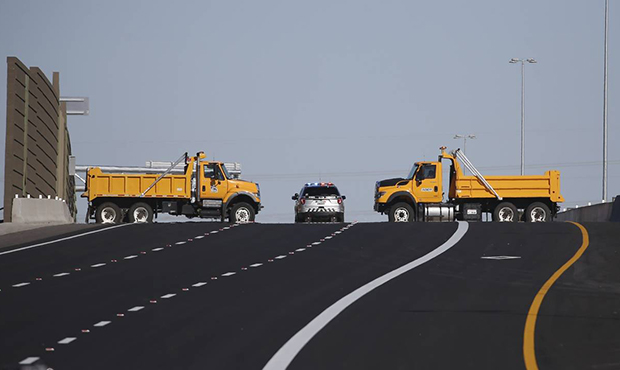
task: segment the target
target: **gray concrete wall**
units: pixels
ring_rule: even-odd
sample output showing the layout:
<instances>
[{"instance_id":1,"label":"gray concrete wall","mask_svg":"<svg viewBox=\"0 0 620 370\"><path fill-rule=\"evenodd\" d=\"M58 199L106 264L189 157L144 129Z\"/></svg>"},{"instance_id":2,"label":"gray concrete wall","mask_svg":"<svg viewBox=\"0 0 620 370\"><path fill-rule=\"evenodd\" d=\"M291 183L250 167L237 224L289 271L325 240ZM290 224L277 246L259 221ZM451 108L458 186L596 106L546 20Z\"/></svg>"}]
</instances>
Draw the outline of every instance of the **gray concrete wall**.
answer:
<instances>
[{"instance_id":1,"label":"gray concrete wall","mask_svg":"<svg viewBox=\"0 0 620 370\"><path fill-rule=\"evenodd\" d=\"M72 215L65 201L53 199L23 198L12 198L12 223L55 224L62 224L75 223Z\"/></svg>"},{"instance_id":2,"label":"gray concrete wall","mask_svg":"<svg viewBox=\"0 0 620 370\"><path fill-rule=\"evenodd\" d=\"M556 217L556 221L592 222L620 222L620 220L612 219L612 213L615 215L620 207L620 198L616 197L615 202L596 204L594 205L581 207L558 213Z\"/></svg>"}]
</instances>

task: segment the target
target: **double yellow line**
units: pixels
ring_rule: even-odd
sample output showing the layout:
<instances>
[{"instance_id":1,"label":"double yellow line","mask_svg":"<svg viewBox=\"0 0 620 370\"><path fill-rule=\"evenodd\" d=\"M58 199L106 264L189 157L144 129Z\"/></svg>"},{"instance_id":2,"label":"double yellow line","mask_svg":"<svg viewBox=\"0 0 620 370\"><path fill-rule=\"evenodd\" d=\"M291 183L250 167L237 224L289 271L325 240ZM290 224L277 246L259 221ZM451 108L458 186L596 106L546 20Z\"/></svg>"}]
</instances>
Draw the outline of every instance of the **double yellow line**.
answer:
<instances>
[{"instance_id":1,"label":"double yellow line","mask_svg":"<svg viewBox=\"0 0 620 370\"><path fill-rule=\"evenodd\" d=\"M580 229L583 237L582 245L572 258L567 261L564 265L553 274L541 288L535 297L528 313L524 331L523 352L525 364L527 370L538 370L535 352L535 345L534 341L536 321L538 316L539 309L546 294L558 278L581 257L589 245L589 236L587 231L580 223L570 222Z\"/></svg>"}]
</instances>

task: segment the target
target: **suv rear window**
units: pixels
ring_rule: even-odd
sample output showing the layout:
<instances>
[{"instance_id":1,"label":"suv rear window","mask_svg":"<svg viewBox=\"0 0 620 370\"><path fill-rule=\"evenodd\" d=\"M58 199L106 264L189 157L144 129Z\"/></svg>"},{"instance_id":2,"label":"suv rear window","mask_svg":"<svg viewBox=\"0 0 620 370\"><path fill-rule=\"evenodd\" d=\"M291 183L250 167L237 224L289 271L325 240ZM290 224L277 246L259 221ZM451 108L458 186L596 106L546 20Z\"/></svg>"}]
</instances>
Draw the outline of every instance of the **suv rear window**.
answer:
<instances>
[{"instance_id":1,"label":"suv rear window","mask_svg":"<svg viewBox=\"0 0 620 370\"><path fill-rule=\"evenodd\" d=\"M301 196L332 196L330 195L338 196L340 195L337 188L335 187L306 187L303 192Z\"/></svg>"}]
</instances>

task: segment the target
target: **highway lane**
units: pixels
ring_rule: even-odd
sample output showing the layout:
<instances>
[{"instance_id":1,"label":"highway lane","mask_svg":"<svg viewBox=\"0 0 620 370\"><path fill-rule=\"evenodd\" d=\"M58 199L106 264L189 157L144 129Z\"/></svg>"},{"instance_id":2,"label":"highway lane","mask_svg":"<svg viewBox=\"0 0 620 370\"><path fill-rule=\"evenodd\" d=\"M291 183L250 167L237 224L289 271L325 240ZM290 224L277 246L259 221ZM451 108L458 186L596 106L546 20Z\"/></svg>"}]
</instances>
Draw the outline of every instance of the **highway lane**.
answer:
<instances>
[{"instance_id":1,"label":"highway lane","mask_svg":"<svg viewBox=\"0 0 620 370\"><path fill-rule=\"evenodd\" d=\"M249 326L258 325L262 329L247 337L253 344L266 342L269 346L247 357L254 368L265 362L281 342L306 320L343 292L342 280L348 290L356 287L359 276L371 278L398 265L405 258L416 257L444 241L456 225L433 225L423 232L417 232L420 240L432 242L411 244L392 231L396 225L385 225L364 227L351 241L339 243L339 239L348 237L357 225L331 239L324 239L343 225L244 225L228 233L225 244L218 248L197 249L197 253L214 253L211 266L192 265L198 259L196 254L191 254L191 258L153 266L147 258L136 259L136 268L95 280L66 280L66 284L73 284L63 291L80 292L78 297L86 302L81 305L85 309L75 313L77 324L63 313L61 323L57 323L45 331L46 337L33 352L19 352L16 358L43 357L50 365L73 368L86 361L104 356L99 365L93 363L90 368L115 368L157 366L164 363L173 367L178 363L199 368L203 362L227 364L239 354L235 338L236 330L230 331L230 323L246 321ZM154 274L157 270L162 280L158 284L176 285L177 289L205 279L209 284L199 289L190 289L188 297L196 297L180 309L175 304L187 302L182 294L167 301L160 299L156 307L149 306L146 295L143 305L137 298L131 301L125 299L142 293L131 288L131 281L145 274ZM59 348L52 353L44 353L42 349L67 336L75 335L84 327L112 317L136 304L150 308L139 311L128 320L91 331L95 335L83 336L65 348ZM50 310L56 312L71 306L77 298L68 296L57 300L58 309L47 307L37 311L37 315L46 314L50 321L56 319ZM309 310L305 315L293 315L296 326L287 325L279 313L290 311L278 302L284 299L302 312ZM106 286L115 278L114 289L106 289L100 299L88 292L94 287ZM128 343L139 343L133 356L112 355L117 351L125 352ZM383 234L382 243L367 245L367 238ZM323 238L326 242L299 252L295 251ZM240 269L256 263L264 264L242 275ZM207 272L190 279L182 275L196 270ZM245 296L239 292L245 292L253 298L250 304L236 301ZM236 240L231 238L244 230L258 230ZM231 339L235 342L219 341L218 347L212 348L212 341L219 337ZM124 331L123 326L142 323L139 329ZM170 291L167 286L151 296L160 297ZM168 356L171 348L178 348L184 355ZM303 285L315 286L313 294L305 294ZM228 271L238 271L238 276L220 277ZM323 267L323 260L328 257L337 263L326 261L327 269ZM227 265L226 253L236 262ZM156 347L146 356L135 355ZM210 277L220 275L217 283L209 281ZM113 346L121 339L129 341L120 346ZM19 332L17 325L6 332ZM224 331L220 334L215 333L222 324ZM239 249L230 251L234 246L243 247L242 254ZM195 341L196 336L212 340ZM23 343L12 352L20 350L27 344ZM174 326L178 320L182 320L183 326ZM295 260L310 261L298 265ZM2 347L15 344L13 339ZM144 268L138 268L137 263L145 263ZM104 333L114 333L113 337L106 337ZM431 230L447 230L448 234ZM49 321L36 318L34 322ZM257 314L265 318L257 321ZM153 319L148 315L156 315L158 320ZM264 332L277 334L271 337ZM57 358L61 364L53 363ZM24 315L15 313L12 317ZM99 344L89 344L91 340ZM177 334L169 335L170 330Z\"/></svg>"},{"instance_id":2,"label":"highway lane","mask_svg":"<svg viewBox=\"0 0 620 370\"><path fill-rule=\"evenodd\" d=\"M86 249L92 248L95 255L108 245L111 250L96 257L121 261L67 276L46 279L21 288L3 289L0 295L0 330L3 334L0 345L0 368L15 368L16 363L32 356L55 369L163 368L167 369L260 368L296 333L328 307L361 286L438 248L456 231L456 224L380 224L344 225L245 225L220 231L221 224L143 225L125 227L100 234L91 240L69 242L28 252L30 258L11 260L15 273L44 271L48 274L62 267L93 261ZM579 230L571 224L558 223L542 225L512 224L471 224L465 238L446 252L369 293L339 315L302 349L289 368L482 368L523 369L522 341L525 316L534 296L548 277L573 255L581 242ZM568 299L552 288L538 318L537 345L541 368L571 368L557 345L563 324L558 324L554 302ZM575 268L598 272L599 283L609 277L607 262L618 258L609 229L593 227L593 243L600 243L602 256L590 259L588 252ZM599 297L595 283L578 307L588 312ZM607 310L618 306L612 282L602 290ZM620 334L610 328L601 339L608 353ZM185 241L215 228L218 233L177 246L170 241ZM595 338L597 333L572 323L578 343L582 331ZM502 260L480 258L496 256L521 257ZM43 253L52 267L37 258L37 253ZM172 245L156 253L151 250L167 243ZM131 242L122 247L118 233ZM139 256L122 262L119 258L134 255ZM27 267L32 259L38 260L35 267ZM109 321L104 327L92 325ZM17 281L8 272L9 281Z\"/></svg>"},{"instance_id":3,"label":"highway lane","mask_svg":"<svg viewBox=\"0 0 620 370\"><path fill-rule=\"evenodd\" d=\"M524 369L522 347L525 318L533 298L550 275L575 253L580 244L580 234L577 228L568 224L529 225L525 224L490 224L474 223L458 245L431 261L367 295L317 335L292 363L291 369L329 368L330 364L339 363L343 368L436 369ZM499 260L480 257L508 256L520 258ZM373 355L360 356L361 352Z\"/></svg>"},{"instance_id":4,"label":"highway lane","mask_svg":"<svg viewBox=\"0 0 620 370\"><path fill-rule=\"evenodd\" d=\"M539 369L620 369L620 228L618 223L583 223L590 236L590 245L584 254L569 271L561 276L547 295L541 309L541 315L536 332L536 347Z\"/></svg>"},{"instance_id":5,"label":"highway lane","mask_svg":"<svg viewBox=\"0 0 620 370\"><path fill-rule=\"evenodd\" d=\"M4 290L0 299L11 305L0 305L0 317L10 319L1 321L0 332L14 334L10 336L2 336L0 348L18 358L22 356L35 357L28 354L34 340L46 348L51 347L66 333L80 333L95 323L123 312L131 307L149 305L151 300L162 301L160 297L173 292L177 294L199 282L207 282L234 269L250 265L254 260L267 258L272 251L287 252L291 242L305 245L306 240L317 240L336 231L340 225L320 225L303 228L283 239L276 231L274 226L245 225L231 228L213 224L195 224L188 229L186 225L178 225L179 231L175 232L166 226L167 231L177 239L167 244L157 241L150 245L143 244L143 237L152 234L154 225L128 227L101 234L97 237L107 239L107 244L114 244L122 230L122 236L133 241L139 248L117 249L108 252L107 260L100 258L76 273L68 269L51 271L71 271L71 275L47 278L23 287ZM85 240L74 239L68 242L84 246ZM256 248L255 240L266 244L267 248ZM54 248L70 248L62 244ZM148 251L145 256L139 251ZM203 235L206 227L208 236ZM126 235L128 229L133 235Z\"/></svg>"}]
</instances>

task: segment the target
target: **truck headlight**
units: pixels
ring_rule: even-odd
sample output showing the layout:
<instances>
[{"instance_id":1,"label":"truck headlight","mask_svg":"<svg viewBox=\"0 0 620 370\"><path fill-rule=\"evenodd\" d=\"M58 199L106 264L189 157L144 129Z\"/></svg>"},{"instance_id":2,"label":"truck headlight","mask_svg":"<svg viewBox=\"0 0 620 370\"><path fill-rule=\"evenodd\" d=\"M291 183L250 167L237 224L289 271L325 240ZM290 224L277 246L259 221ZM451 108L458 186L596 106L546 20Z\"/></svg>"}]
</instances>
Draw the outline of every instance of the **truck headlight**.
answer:
<instances>
[{"instance_id":1,"label":"truck headlight","mask_svg":"<svg viewBox=\"0 0 620 370\"><path fill-rule=\"evenodd\" d=\"M387 193L385 192L387 191L379 191L381 192L377 192L375 196L375 199L379 199L380 198Z\"/></svg>"}]
</instances>

